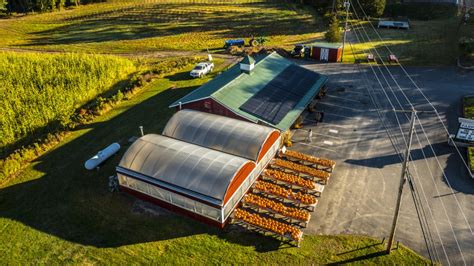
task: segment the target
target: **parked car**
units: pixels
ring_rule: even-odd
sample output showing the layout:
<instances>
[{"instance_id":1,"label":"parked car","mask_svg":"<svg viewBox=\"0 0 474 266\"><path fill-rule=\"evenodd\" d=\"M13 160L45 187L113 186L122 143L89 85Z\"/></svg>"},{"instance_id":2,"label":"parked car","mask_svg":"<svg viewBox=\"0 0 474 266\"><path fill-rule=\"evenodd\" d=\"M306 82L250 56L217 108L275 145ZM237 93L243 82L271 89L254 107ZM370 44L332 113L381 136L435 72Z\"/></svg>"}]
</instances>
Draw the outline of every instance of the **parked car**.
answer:
<instances>
[{"instance_id":1,"label":"parked car","mask_svg":"<svg viewBox=\"0 0 474 266\"><path fill-rule=\"evenodd\" d=\"M294 57L302 57L304 56L305 46L302 44L296 44L294 48L291 52L290 54Z\"/></svg>"},{"instance_id":2,"label":"parked car","mask_svg":"<svg viewBox=\"0 0 474 266\"><path fill-rule=\"evenodd\" d=\"M194 78L199 78L209 73L213 70L214 66L215 65L211 62L202 62L198 64L197 64L190 73L190 76Z\"/></svg>"}]
</instances>

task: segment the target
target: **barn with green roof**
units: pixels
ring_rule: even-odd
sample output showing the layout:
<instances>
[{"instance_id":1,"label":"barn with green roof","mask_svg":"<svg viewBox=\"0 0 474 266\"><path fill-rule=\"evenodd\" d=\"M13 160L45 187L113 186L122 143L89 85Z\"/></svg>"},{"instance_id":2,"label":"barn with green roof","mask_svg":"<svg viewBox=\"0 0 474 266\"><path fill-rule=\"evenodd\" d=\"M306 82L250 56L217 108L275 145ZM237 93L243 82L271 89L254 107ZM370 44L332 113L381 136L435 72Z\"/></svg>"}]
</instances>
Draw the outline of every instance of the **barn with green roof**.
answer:
<instances>
[{"instance_id":1,"label":"barn with green roof","mask_svg":"<svg viewBox=\"0 0 474 266\"><path fill-rule=\"evenodd\" d=\"M290 128L325 84L327 77L298 65L274 52L270 54L254 57L246 56L242 61L182 98L171 104L169 108L186 109L191 109L230 117L265 125L284 131Z\"/></svg>"}]
</instances>

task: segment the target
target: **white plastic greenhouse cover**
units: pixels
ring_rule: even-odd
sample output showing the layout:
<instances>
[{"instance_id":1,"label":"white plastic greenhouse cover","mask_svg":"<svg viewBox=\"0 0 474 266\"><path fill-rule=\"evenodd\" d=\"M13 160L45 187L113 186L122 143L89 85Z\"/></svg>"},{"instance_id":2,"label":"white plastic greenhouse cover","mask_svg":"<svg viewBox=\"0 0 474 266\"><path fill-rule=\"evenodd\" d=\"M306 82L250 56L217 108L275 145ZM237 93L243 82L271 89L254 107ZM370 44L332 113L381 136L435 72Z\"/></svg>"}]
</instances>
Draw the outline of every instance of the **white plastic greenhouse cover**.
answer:
<instances>
[{"instance_id":1,"label":"white plastic greenhouse cover","mask_svg":"<svg viewBox=\"0 0 474 266\"><path fill-rule=\"evenodd\" d=\"M163 136L154 134L150 134L142 137L135 141L126 152L119 163L120 167L131 170L178 187L186 189L217 200L223 202L226 191L235 176L241 168L251 161L239 157Z\"/></svg>"},{"instance_id":2,"label":"white plastic greenhouse cover","mask_svg":"<svg viewBox=\"0 0 474 266\"><path fill-rule=\"evenodd\" d=\"M227 117L192 110L184 109L174 114L167 124L163 132L164 135L198 145L221 151L256 161L258 157L260 150L265 141L275 129L268 127Z\"/></svg>"}]
</instances>

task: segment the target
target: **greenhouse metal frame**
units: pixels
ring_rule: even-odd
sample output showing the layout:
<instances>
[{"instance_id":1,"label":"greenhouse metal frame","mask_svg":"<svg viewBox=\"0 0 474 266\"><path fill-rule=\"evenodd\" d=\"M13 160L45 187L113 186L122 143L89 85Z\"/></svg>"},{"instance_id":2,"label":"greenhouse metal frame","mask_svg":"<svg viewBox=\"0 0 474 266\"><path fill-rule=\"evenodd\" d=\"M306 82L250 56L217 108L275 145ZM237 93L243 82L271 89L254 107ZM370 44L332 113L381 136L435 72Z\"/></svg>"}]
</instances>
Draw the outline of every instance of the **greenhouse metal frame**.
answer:
<instances>
[{"instance_id":1,"label":"greenhouse metal frame","mask_svg":"<svg viewBox=\"0 0 474 266\"><path fill-rule=\"evenodd\" d=\"M224 226L235 207L279 149L281 140L279 132L274 129L241 121L220 116L215 120L216 115L208 114L202 116L197 111L185 112L180 111L177 120L171 119L163 132L169 136L151 134L141 137L132 144L124 155L117 169L120 187L124 191L172 210L220 227ZM258 147L246 151L235 148L234 142L247 141L250 135L259 140L241 146L248 146L253 145ZM211 134L222 141L202 139L207 134ZM213 122L211 127L202 125L202 121ZM188 135L176 133L183 129ZM261 134L253 134L252 130ZM175 139L179 137L187 141ZM251 128L245 124L252 124ZM239 130L244 128L248 131Z\"/></svg>"}]
</instances>

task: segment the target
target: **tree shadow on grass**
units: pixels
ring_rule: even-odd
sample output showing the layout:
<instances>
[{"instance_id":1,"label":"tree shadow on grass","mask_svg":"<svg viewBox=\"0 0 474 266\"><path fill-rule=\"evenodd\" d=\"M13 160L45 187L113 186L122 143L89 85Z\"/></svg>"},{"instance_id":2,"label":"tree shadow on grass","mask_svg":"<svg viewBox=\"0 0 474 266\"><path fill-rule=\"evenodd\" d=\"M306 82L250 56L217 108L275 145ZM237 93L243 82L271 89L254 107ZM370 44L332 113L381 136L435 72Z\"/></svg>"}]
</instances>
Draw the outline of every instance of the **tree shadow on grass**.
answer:
<instances>
[{"instance_id":1,"label":"tree shadow on grass","mask_svg":"<svg viewBox=\"0 0 474 266\"><path fill-rule=\"evenodd\" d=\"M34 36L26 46L96 43L112 41L144 39L158 37L173 36L184 33L194 33L210 31L216 32L216 38L227 38L248 37L252 35L279 35L283 32L294 35L309 33L314 31L314 27L310 27L305 19L294 16L289 18L285 16L276 17L273 13L237 13L233 10L215 10L209 13L199 11L202 5L189 3L185 7L192 9L187 12L180 12L181 4L157 4L144 6L130 7L110 11L104 11L84 16L72 17L64 21L65 25L34 33ZM240 5L246 7L276 8L285 11L290 10L279 5L260 3L248 3ZM276 18L278 21L278 27L273 27ZM258 23L248 23L251 21L258 21Z\"/></svg>"},{"instance_id":2,"label":"tree shadow on grass","mask_svg":"<svg viewBox=\"0 0 474 266\"><path fill-rule=\"evenodd\" d=\"M169 109L168 105L191 91L197 87L168 89L154 95L107 121L93 123L87 128L72 134L84 133L45 154L32 163L32 169L28 169L21 175L32 180L20 183L13 182L0 190L0 217L19 222L24 225L53 236L82 245L104 248L172 239L200 234L211 234L228 241L256 247L258 251L264 252L278 248L278 242L251 234L235 232L226 232L178 215L164 215L154 216L133 212L135 198L123 193L108 193L108 177L115 174L115 167L130 144L128 138L139 135L138 126L143 125L146 133L160 133L175 110ZM122 147L119 153L108 160L99 170L87 171L83 166L85 161L98 151L113 142L119 142Z\"/></svg>"},{"instance_id":3,"label":"tree shadow on grass","mask_svg":"<svg viewBox=\"0 0 474 266\"><path fill-rule=\"evenodd\" d=\"M180 72L173 75L167 76L164 77L168 79L171 81L177 81L190 80L194 78L190 76L190 72L188 71L182 71L184 72Z\"/></svg>"},{"instance_id":4,"label":"tree shadow on grass","mask_svg":"<svg viewBox=\"0 0 474 266\"><path fill-rule=\"evenodd\" d=\"M33 228L72 242L99 247L111 247L180 237L205 232L209 230L206 226L191 222L178 216L156 217L152 218L131 213L133 199L120 193L109 193L107 189L108 176L113 175L117 164L129 144L127 140L130 136L138 135L138 126L143 125L148 133L159 133L175 110L167 108L168 104L181 97L193 89L193 87L173 90L168 89L149 98L108 121L94 123L84 134L38 158L33 164L34 170L28 170L29 173L40 172L40 177L27 182L11 185L0 190L0 216L6 218L18 221ZM119 142L123 147L119 153L110 159L97 171L87 171L83 166L84 162L95 153L112 142Z\"/></svg>"},{"instance_id":5,"label":"tree shadow on grass","mask_svg":"<svg viewBox=\"0 0 474 266\"><path fill-rule=\"evenodd\" d=\"M360 256L337 262L328 264L329 265L339 265L349 263L362 261L375 258L378 257L387 255L388 254L384 251L380 251L376 252Z\"/></svg>"}]
</instances>

